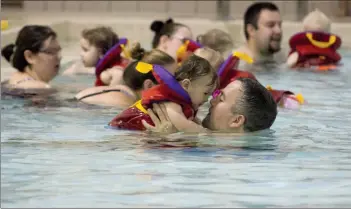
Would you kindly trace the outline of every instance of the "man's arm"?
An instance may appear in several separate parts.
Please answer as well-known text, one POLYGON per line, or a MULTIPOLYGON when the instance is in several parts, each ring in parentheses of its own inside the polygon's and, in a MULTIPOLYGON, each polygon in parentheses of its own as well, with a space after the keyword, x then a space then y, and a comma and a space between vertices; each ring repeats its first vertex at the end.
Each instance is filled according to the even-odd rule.
MULTIPOLYGON (((169 134, 174 132, 173 130, 176 128, 171 119, 167 110, 167 108, 165 104, 153 104, 153 109, 149 109, 147 110, 155 126, 149 125, 146 121, 142 121, 143 124, 145 128, 149 131, 159 133, 169 134)), ((183 118, 182 122, 183 121, 186 120, 187 125, 188 123, 192 123, 191 125, 195 126, 198 131, 192 131, 196 133, 206 131, 208 130, 199 125, 191 121, 188 122, 184 115, 182 111, 181 114, 183 118)), ((177 124, 180 121, 176 121, 177 124)), ((180 110, 181 112, 181 108, 179 106, 180 110)))

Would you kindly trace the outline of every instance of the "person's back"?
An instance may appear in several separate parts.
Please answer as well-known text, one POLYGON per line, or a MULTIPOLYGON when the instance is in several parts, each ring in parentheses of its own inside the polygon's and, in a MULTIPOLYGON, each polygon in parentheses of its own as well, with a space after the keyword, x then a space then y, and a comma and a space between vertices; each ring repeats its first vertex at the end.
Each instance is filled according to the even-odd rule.
POLYGON ((207 101, 209 97, 217 86, 218 82, 216 73, 208 61, 195 55, 192 55, 179 67, 174 77, 159 66, 153 66, 142 63, 138 63, 137 70, 143 72, 153 71, 154 75, 158 78, 160 84, 149 89, 143 92, 141 100, 131 107, 115 117, 109 124, 110 126, 122 129, 137 130, 146 130, 142 124, 142 119, 149 123, 152 123, 149 115, 147 115, 146 109, 152 107, 152 103, 164 103, 168 114, 177 131, 192 132, 199 132, 200 130, 204 130, 201 125, 199 125, 194 122, 197 111, 200 106, 207 101), (134 117, 130 117, 130 115, 134 115, 134 117))
POLYGON ((176 63, 174 59, 170 56, 164 52, 157 49, 154 49, 150 51, 146 51, 142 48, 141 48, 139 43, 135 43, 131 48, 131 56, 136 60, 129 64, 123 71, 122 80, 123 85, 107 86, 99 86, 91 87, 80 92, 75 96, 77 100, 87 103, 91 104, 100 105, 115 106, 123 108, 128 107, 141 98, 141 92, 146 89, 150 88, 157 83, 152 73, 141 73, 135 70, 135 66, 138 61, 142 61, 151 64, 155 64, 160 65, 169 71, 169 72, 174 73, 176 67, 176 63))

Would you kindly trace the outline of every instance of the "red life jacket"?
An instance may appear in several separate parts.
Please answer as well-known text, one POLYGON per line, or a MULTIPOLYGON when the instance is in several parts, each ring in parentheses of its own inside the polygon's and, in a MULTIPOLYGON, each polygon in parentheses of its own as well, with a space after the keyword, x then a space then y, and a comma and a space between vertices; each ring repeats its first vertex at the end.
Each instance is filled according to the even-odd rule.
POLYGON ((257 80, 255 76, 252 73, 245 71, 238 70, 236 69, 239 63, 240 59, 236 56, 231 55, 228 58, 222 65, 218 71, 218 72, 220 79, 220 87, 218 88, 222 89, 224 88, 230 83, 238 78, 242 77, 249 78, 256 80, 257 80))
POLYGON ((167 84, 160 84, 149 89, 142 92, 142 99, 137 102, 129 108, 125 110, 116 116, 109 124, 110 126, 121 129, 133 130, 137 130, 142 131, 146 129, 141 122, 143 119, 151 125, 154 125, 150 117, 147 113, 146 108, 152 108, 152 103, 165 102, 173 102, 178 104, 182 106, 183 112, 185 116, 189 119, 191 119, 195 116, 196 112, 192 107, 192 105, 187 102, 180 96, 175 92, 168 88, 167 84))
POLYGON ((286 90, 280 90, 268 89, 268 90, 271 94, 273 98, 276 103, 279 103, 285 94, 289 94, 294 95, 294 93, 290 91, 286 90))
MULTIPOLYGON (((218 72, 220 77, 220 85, 219 89, 223 89, 224 88, 230 83, 237 79, 242 77, 246 78, 250 78, 256 80, 257 80, 255 76, 252 73, 245 71, 238 70, 236 69, 238 65, 240 60, 237 56, 233 55, 231 55, 223 64, 219 70, 218 72)), ((285 90, 278 90, 270 89, 269 87, 268 91, 272 94, 273 98, 277 104, 280 101, 284 94, 293 94, 295 93, 285 90)))
POLYGON ((105 54, 99 61, 96 66, 95 73, 96 77, 95 86, 105 86, 106 84, 102 82, 100 76, 102 72, 108 69, 117 66, 121 66, 124 70, 125 66, 126 68, 130 62, 131 61, 127 59, 122 57, 121 54, 123 50, 122 49, 122 45, 126 45, 128 41, 128 40, 124 38, 120 38, 120 41, 105 53, 105 54))
POLYGON ((323 32, 315 31, 309 31, 307 32, 297 33, 291 37, 289 43, 291 50, 289 55, 294 52, 298 52, 299 56, 297 63, 294 67, 325 66, 323 65, 337 64, 341 59, 341 57, 337 50, 341 45, 341 41, 340 37, 336 35, 323 32))
POLYGON ((202 48, 202 45, 195 41, 188 39, 187 39, 183 45, 177 50, 177 63, 179 64, 196 51, 196 49, 202 48))

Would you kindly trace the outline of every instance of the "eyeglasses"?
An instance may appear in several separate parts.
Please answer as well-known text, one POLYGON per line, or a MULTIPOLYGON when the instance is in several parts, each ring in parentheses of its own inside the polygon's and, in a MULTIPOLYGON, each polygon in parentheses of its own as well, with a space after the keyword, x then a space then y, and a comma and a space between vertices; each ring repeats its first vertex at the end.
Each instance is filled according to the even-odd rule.
POLYGON ((47 54, 52 56, 56 56, 60 55, 61 51, 61 48, 58 48, 54 49, 48 49, 40 50, 39 52, 47 54))

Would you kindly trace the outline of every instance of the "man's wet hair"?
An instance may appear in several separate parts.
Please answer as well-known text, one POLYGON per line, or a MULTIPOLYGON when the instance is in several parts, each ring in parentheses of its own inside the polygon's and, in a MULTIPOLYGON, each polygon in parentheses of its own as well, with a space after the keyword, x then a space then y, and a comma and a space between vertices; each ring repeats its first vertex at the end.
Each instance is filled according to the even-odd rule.
POLYGON ((244 126, 244 131, 249 132, 258 131, 270 128, 274 122, 276 118, 277 114, 277 105, 270 92, 261 84, 257 81, 253 79, 249 78, 238 78, 237 80, 241 82, 242 90, 242 95, 236 104, 232 107, 235 114, 239 114, 244 115, 245 119, 244 126))

